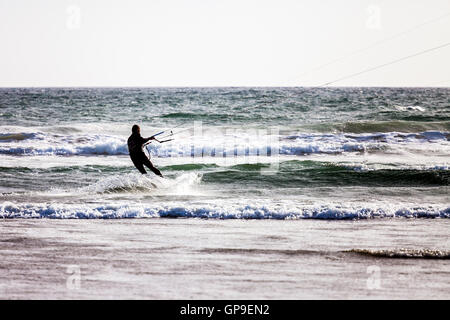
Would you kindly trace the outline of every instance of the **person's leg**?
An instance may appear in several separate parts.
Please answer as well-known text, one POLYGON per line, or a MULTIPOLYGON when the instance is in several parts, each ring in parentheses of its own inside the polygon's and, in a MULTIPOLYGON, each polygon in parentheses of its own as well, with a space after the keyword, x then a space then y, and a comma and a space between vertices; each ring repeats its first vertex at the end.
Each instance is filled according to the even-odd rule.
POLYGON ((159 170, 155 167, 153 165, 150 160, 149 160, 146 156, 144 160, 143 158, 143 164, 146 166, 153 172, 157 175, 161 177, 163 177, 163 176, 159 170))
POLYGON ((131 159, 136 168, 141 172, 139 173, 145 174, 147 173, 143 165, 143 161, 137 157, 131 157, 131 159))

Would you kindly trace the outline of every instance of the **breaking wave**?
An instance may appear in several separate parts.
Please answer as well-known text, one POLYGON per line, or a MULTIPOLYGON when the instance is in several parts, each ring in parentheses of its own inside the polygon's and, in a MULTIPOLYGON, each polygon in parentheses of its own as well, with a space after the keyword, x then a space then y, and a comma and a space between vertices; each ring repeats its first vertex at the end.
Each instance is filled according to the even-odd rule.
POLYGON ((262 255, 285 255, 289 256, 320 255, 327 255, 354 254, 379 258, 389 258, 412 259, 450 259, 450 251, 431 249, 410 249, 402 248, 398 249, 382 250, 354 249, 334 252, 332 251, 305 250, 306 249, 269 249, 247 248, 227 248, 220 247, 218 248, 205 248, 200 252, 211 253, 230 254, 247 255, 251 254, 262 255))
MULTIPOLYGON (((450 149, 450 132, 427 131, 416 133, 402 133, 398 132, 363 134, 338 134, 302 133, 280 136, 246 134, 222 135, 196 137, 187 135, 175 141, 162 144, 153 143, 149 145, 148 149, 151 155, 159 157, 193 156, 243 156, 266 155, 277 153, 284 155, 329 154, 336 154, 354 152, 380 152, 401 147, 422 145, 428 143, 432 147, 442 150, 450 149)), ((0 133, 0 154, 25 156, 44 155, 128 155, 126 137, 110 135, 78 135, 44 134, 40 132, 34 133, 0 133)))
POLYGON ((214 219, 274 219, 281 220, 304 219, 339 220, 346 220, 392 218, 450 218, 450 207, 442 208, 430 206, 426 207, 384 208, 359 207, 319 206, 310 206, 292 207, 272 205, 265 206, 261 205, 217 204, 191 205, 184 203, 165 205, 161 204, 155 205, 144 204, 140 205, 119 204, 111 205, 76 205, 55 203, 51 204, 24 204, 5 202, 0 205, 0 218, 46 218, 69 219, 110 219, 133 218, 191 218, 214 219))
POLYGON ((379 250, 357 249, 353 249, 346 252, 375 257, 384 258, 398 258, 421 259, 450 259, 450 251, 441 250, 423 249, 414 249, 400 248, 402 249, 379 250))
POLYGON ((142 192, 148 192, 158 190, 165 190, 169 189, 173 192, 199 183, 202 177, 198 174, 194 173, 186 173, 172 179, 165 178, 161 178, 157 176, 153 176, 149 179, 147 175, 133 173, 122 175, 117 175, 103 179, 93 184, 86 187, 79 188, 77 192, 86 193, 118 193, 127 192, 131 193, 142 192))

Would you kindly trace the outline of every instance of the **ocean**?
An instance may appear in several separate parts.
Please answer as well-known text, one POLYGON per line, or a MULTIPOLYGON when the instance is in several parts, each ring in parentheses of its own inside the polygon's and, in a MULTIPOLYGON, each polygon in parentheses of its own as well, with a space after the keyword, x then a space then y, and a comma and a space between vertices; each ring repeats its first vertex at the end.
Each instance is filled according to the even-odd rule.
POLYGON ((163 299, 283 299, 450 298, 450 192, 450 88, 228 88, 2 88, 0 94, 0 298, 163 299), (153 142, 145 148, 153 163, 165 175, 164 180, 152 174, 140 175, 130 160, 126 143, 134 124, 140 125, 142 136, 147 137, 162 132, 157 138, 166 142, 153 142), (74 275, 79 279, 71 286, 74 275))

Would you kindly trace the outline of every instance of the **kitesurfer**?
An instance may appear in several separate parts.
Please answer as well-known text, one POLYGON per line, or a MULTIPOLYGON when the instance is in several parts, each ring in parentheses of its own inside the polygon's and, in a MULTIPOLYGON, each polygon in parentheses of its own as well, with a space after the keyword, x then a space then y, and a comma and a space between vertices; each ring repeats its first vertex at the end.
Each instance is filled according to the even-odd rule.
POLYGON ((143 174, 147 173, 144 167, 144 165, 146 166, 153 172, 158 176, 163 177, 160 171, 155 167, 153 165, 149 158, 144 152, 143 148, 146 143, 151 140, 155 140, 154 136, 147 138, 143 138, 140 133, 140 127, 135 124, 132 128, 132 133, 127 142, 128 146, 129 154, 132 161, 136 168, 143 174))

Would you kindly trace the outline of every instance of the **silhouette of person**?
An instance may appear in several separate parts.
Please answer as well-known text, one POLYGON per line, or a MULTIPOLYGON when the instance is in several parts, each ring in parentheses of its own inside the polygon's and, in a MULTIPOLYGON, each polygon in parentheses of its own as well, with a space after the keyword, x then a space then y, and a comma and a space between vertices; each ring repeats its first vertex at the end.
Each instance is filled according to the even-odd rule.
POLYGON ((127 142, 128 146, 129 154, 132 161, 136 168, 143 174, 147 173, 144 167, 144 165, 148 167, 152 172, 161 177, 164 177, 159 170, 155 167, 153 165, 149 158, 146 155, 143 150, 144 144, 151 140, 156 139, 153 137, 143 138, 140 133, 140 127, 135 124, 132 128, 132 133, 127 142))

